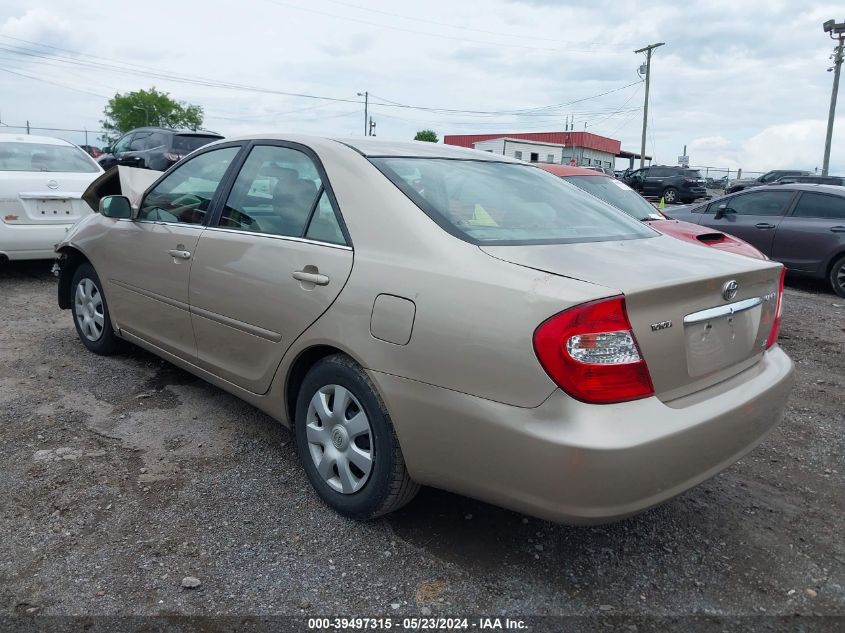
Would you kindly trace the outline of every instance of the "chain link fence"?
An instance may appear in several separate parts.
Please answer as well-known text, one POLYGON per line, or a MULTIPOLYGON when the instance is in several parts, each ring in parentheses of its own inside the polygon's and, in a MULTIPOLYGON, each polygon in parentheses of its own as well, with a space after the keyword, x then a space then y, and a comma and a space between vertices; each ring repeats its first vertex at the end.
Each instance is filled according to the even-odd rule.
POLYGON ((697 169, 705 180, 706 187, 710 196, 722 195, 730 183, 740 178, 744 179, 749 178, 756 178, 766 172, 740 169, 732 169, 723 167, 690 165, 690 169, 697 169))

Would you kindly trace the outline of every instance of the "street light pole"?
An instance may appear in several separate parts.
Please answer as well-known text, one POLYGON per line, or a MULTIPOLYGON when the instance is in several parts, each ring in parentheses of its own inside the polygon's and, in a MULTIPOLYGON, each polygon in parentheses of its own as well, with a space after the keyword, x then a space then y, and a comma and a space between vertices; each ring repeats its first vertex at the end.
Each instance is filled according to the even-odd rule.
POLYGON ((367 136, 369 135, 369 131, 368 102, 368 92, 366 91, 363 93, 357 93, 357 96, 364 96, 364 135, 367 136))
POLYGON ((653 50, 666 44, 661 42, 655 43, 634 51, 636 53, 640 53, 645 52, 647 57, 646 63, 645 86, 645 93, 644 108, 642 132, 640 162, 641 170, 644 166, 646 146, 646 135, 648 115, 649 92, 650 82, 650 63, 653 50))
POLYGON ((839 84, 840 72, 843 61, 843 44, 845 44, 845 22, 837 23, 833 20, 828 20, 823 25, 824 31, 829 33, 831 39, 838 39, 839 43, 835 50, 833 70, 834 76, 826 134, 824 154, 822 170, 822 175, 827 177, 829 170, 829 166, 833 129, 839 84))
POLYGON ((135 110, 143 110, 145 114, 145 126, 148 127, 149 125, 149 112, 147 108, 148 107, 142 106, 137 105, 132 107, 135 110))

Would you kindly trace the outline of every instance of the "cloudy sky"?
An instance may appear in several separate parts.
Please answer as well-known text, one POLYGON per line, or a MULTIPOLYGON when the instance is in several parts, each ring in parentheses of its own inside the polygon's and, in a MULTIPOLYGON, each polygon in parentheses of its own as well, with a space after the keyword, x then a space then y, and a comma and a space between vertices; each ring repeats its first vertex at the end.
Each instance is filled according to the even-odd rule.
MULTIPOLYGON (((0 120, 1 124, 98 130, 105 102, 116 93, 154 86, 180 100, 204 106, 206 127, 229 136, 265 131, 344 135, 363 134, 363 103, 357 93, 369 90, 378 137, 407 139, 420 128, 433 128, 438 134, 564 130, 566 115, 574 116, 575 128, 621 139, 624 149, 639 150, 644 89, 636 70, 645 59, 632 51, 654 41, 667 43, 654 54, 647 152, 663 163, 674 163, 686 143, 692 164, 757 171, 786 167, 820 170, 833 73, 827 72, 834 43, 820 28, 826 19, 845 20, 843 2, 772 1, 649 2, 536 0, 428 0, 424 3, 377 0, 111 0, 3 0, 0 10, 0 120)), ((830 173, 845 174, 845 97, 840 99, 830 173)), ((84 133, 39 131, 82 143, 84 133)))

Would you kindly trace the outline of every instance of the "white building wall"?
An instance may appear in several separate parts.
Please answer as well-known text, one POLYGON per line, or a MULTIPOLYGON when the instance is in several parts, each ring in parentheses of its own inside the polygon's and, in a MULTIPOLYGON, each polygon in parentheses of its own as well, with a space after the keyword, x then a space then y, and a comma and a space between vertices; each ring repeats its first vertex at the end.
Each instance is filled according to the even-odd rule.
POLYGON ((473 148, 483 151, 487 151, 530 162, 532 152, 537 155, 537 162, 561 164, 563 156, 564 148, 559 145, 532 143, 527 141, 504 139, 491 139, 491 140, 476 142, 473 148))

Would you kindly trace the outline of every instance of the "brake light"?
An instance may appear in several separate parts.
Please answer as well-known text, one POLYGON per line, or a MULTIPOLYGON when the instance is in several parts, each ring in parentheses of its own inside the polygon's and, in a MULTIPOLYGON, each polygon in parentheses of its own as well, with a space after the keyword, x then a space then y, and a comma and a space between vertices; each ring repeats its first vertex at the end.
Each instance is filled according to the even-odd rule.
POLYGON ((779 284, 775 316, 769 336, 766 342, 766 349, 768 349, 774 345, 777 341, 781 324, 782 306, 782 297, 783 297, 786 268, 782 267, 780 274, 779 284))
POLYGON ((580 305, 553 316, 540 325, 535 332, 533 340, 535 352, 542 366, 556 384, 574 398, 588 403, 605 404, 635 400, 654 395, 654 390, 646 362, 641 355, 626 312, 624 297, 616 297, 580 305))

